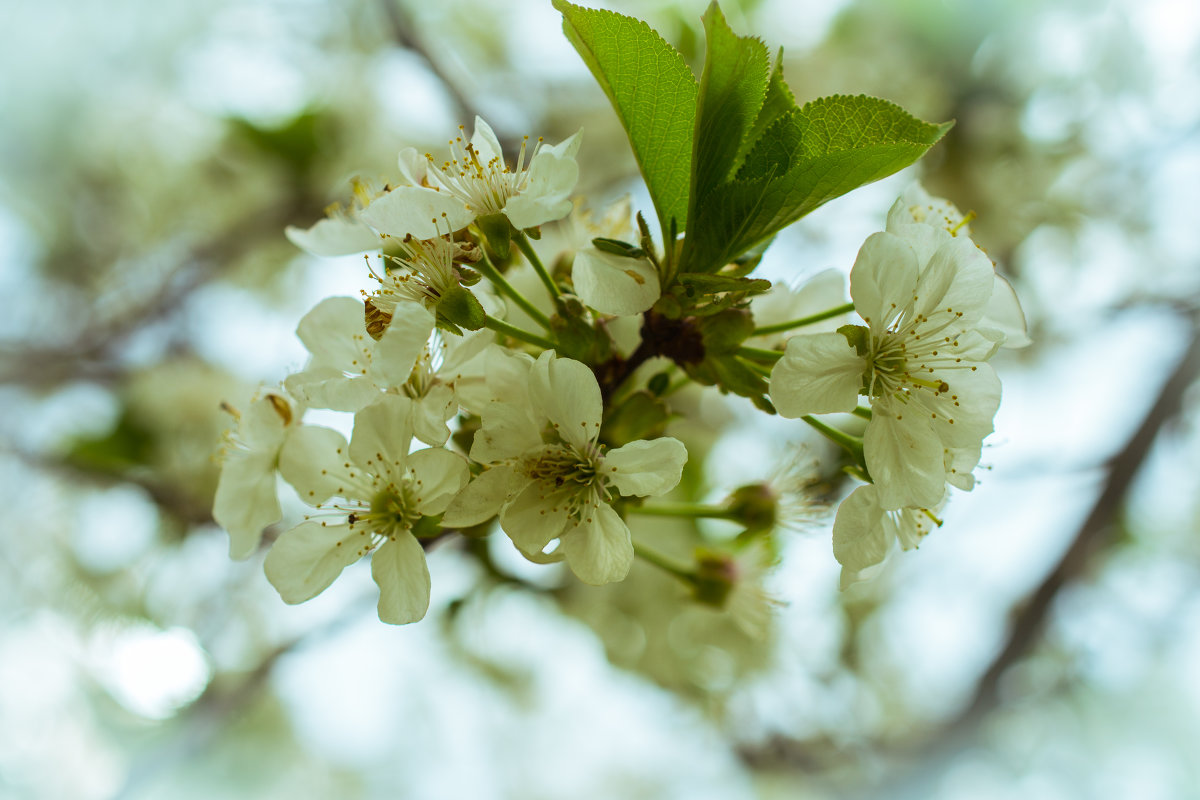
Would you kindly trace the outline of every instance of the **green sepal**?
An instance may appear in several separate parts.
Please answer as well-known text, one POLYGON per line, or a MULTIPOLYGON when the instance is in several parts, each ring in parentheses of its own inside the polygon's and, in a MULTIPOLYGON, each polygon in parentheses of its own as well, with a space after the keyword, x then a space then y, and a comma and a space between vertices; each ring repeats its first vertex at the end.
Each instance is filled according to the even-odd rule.
POLYGON ((475 223, 483 234, 489 248, 501 259, 508 259, 513 229, 511 223, 502 213, 476 217, 475 223))
POLYGON ((456 265, 454 268, 458 283, 465 287, 473 286, 479 282, 482 277, 480 273, 474 270, 461 265, 456 265))
POLYGON ((479 300, 469 290, 455 284, 450 287, 440 298, 437 305, 437 312, 439 316, 469 331, 475 331, 484 327, 487 316, 486 312, 479 300))
POLYGON ((866 356, 869 350, 870 344, 870 331, 868 327, 850 324, 846 324, 836 329, 837 333, 841 334, 856 351, 859 356, 866 356))

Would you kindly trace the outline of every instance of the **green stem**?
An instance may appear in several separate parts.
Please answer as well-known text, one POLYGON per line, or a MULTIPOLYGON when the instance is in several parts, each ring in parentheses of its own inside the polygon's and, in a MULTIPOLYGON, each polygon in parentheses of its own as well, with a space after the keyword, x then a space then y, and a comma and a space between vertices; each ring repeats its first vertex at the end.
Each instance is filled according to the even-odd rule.
POLYGON ((546 349, 554 349, 554 343, 548 339, 523 330, 496 318, 487 316, 484 324, 487 328, 515 339, 546 349))
POLYGON ((867 420, 871 420, 873 416, 873 413, 870 407, 858 406, 852 412, 854 415, 867 420))
POLYGON ((752 335, 757 336, 783 332, 802 327, 832 318, 853 311, 855 307, 853 303, 847 303, 819 313, 789 321, 768 325, 755 329, 752 335))
POLYGON ((847 450, 860 461, 862 460, 863 444, 861 439, 825 424, 811 415, 805 415, 800 418, 830 440, 847 450))
POLYGON ((697 577, 694 573, 675 563, 663 556, 640 545, 635 542, 633 546, 636 556, 672 575, 690 585, 695 585, 697 577))
POLYGON ((776 362, 784 355, 782 351, 742 346, 737 349, 736 354, 744 358, 752 360, 776 362))
POLYGON ((483 257, 474 266, 481 274, 494 284, 501 293, 509 297, 531 318, 547 331, 551 330, 551 325, 548 317, 509 283, 491 262, 484 248, 480 248, 483 257))
POLYGON ((679 502, 661 502, 653 505, 632 506, 627 509, 629 513, 653 516, 668 516, 692 518, 715 518, 732 519, 736 516, 728 509, 720 506, 679 502))
POLYGON ((524 233, 518 232, 513 238, 518 247, 532 266, 554 299, 561 296, 561 291, 555 283, 549 273, 532 247, 524 233))

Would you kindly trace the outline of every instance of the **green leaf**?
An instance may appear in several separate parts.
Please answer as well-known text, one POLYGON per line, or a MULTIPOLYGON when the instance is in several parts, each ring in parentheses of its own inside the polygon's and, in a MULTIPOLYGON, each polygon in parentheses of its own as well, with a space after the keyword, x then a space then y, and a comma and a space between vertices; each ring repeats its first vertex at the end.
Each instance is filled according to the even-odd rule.
POLYGON ((749 133, 745 138, 731 173, 736 173, 740 168, 747 154, 767 129, 779 119, 797 108, 793 95, 784 79, 782 70, 783 50, 781 47, 776 58, 775 65, 770 77, 762 107, 749 133))
POLYGON ((673 217, 681 231, 686 221, 691 170, 692 136, 696 111, 697 81, 680 54, 643 21, 606 10, 588 9, 560 0, 553 0, 554 7, 563 14, 563 30, 608 96, 629 137, 634 154, 653 201, 665 239, 673 217))
POLYGON ((700 197, 684 257, 684 271, 713 272, 765 238, 840 195, 894 173, 915 162, 951 128, 952 122, 939 125, 920 121, 895 105, 877 98, 837 96, 819 99, 776 119, 749 151, 736 178, 700 197))
POLYGON ((691 193, 692 213, 696 202, 730 177, 738 154, 763 106, 769 79, 769 57, 765 45, 756 39, 740 37, 733 33, 715 0, 703 16, 706 38, 705 60, 699 88, 692 159, 691 193))

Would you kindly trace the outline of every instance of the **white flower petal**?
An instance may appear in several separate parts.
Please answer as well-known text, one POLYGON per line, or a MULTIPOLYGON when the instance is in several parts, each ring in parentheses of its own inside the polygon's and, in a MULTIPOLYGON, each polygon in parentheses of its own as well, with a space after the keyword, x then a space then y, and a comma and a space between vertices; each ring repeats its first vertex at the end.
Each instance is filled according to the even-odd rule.
POLYGON ((409 147, 401 150, 398 155, 398 167, 406 184, 413 186, 421 186, 425 177, 428 159, 415 148, 409 147))
MULTIPOLYGON (((842 272, 834 269, 828 269, 817 274, 795 290, 781 282, 776 284, 767 292, 751 299, 751 307, 756 325, 761 328, 817 314, 846 303, 846 278, 842 272)), ((831 332, 849 321, 847 313, 803 327, 800 331, 805 334, 831 332)), ((759 347, 772 348, 794 335, 796 331, 784 331, 779 333, 753 336, 747 341, 759 347)))
POLYGON ((355 219, 343 218, 327 218, 319 221, 306 230, 290 225, 285 230, 285 235, 293 244, 311 254, 322 257, 328 257, 353 254, 381 249, 382 242, 378 234, 365 224, 355 219))
POLYGON ((834 332, 795 336, 789 340, 784 355, 771 371, 769 394, 779 413, 786 418, 796 418, 802 415, 852 411, 856 407, 866 364, 843 335, 834 332))
POLYGON ((431 448, 413 452, 408 458, 408 466, 412 474, 415 509, 425 516, 433 516, 442 513, 456 496, 468 483, 470 472, 467 462, 462 456, 441 448, 431 448))
POLYGON ((650 441, 638 440, 606 453, 602 465, 604 475, 621 495, 657 496, 667 493, 677 485, 688 457, 686 447, 678 440, 668 436, 650 441))
POLYGON ((339 369, 328 367, 313 367, 288 376, 284 383, 289 392, 303 399, 309 407, 340 411, 355 412, 377 399, 381 389, 372 381, 362 376, 349 377, 339 369))
POLYGON ((271 548, 264 563, 264 570, 268 579, 286 603, 293 604, 303 602, 317 595, 330 585, 346 566, 358 560, 362 553, 360 542, 364 537, 347 525, 324 525, 316 521, 307 521, 282 534, 271 548))
POLYGON ((1001 384, 991 364, 982 363, 970 369, 937 371, 929 376, 936 381, 944 381, 949 389, 934 396, 924 392, 917 395, 920 407, 928 411, 933 422, 933 429, 944 445, 950 447, 973 447, 993 431, 993 418, 999 407, 1001 396, 1001 384))
POLYGON ((918 278, 918 262, 915 254, 907 242, 891 233, 880 232, 870 235, 861 247, 851 272, 850 291, 857 313, 867 321, 874 335, 880 335, 911 300, 918 278))
POLYGON ((836 560, 852 573, 882 562, 886 556, 891 540, 883 526, 885 511, 879 506, 875 486, 860 486, 843 501, 836 514, 833 530, 833 550, 836 560))
POLYGON ((279 460, 279 473, 292 486, 303 501, 314 506, 324 502, 334 495, 343 496, 356 483, 350 476, 350 469, 345 466, 348 455, 345 439, 336 431, 321 426, 303 425, 290 435, 281 450, 279 460))
POLYGON ((235 450, 227 456, 222 466, 213 504, 213 517, 230 535, 230 557, 236 559, 248 558, 257 548, 264 528, 280 519, 282 514, 276 491, 276 450, 264 453, 235 450))
POLYGON ((586 305, 602 313, 620 316, 628 316, 647 311, 659 298, 661 293, 658 272, 647 258, 630 258, 608 253, 589 246, 576 253, 572 268, 572 275, 576 292, 586 305))
POLYGON ((916 290, 917 298, 914 309, 916 314, 931 318, 942 313, 955 313, 961 325, 971 325, 980 319, 991 295, 994 279, 994 270, 990 261, 968 238, 951 238, 937 249, 922 272, 916 290))
POLYGON ((417 302, 402 301, 396 304, 392 318, 379 341, 375 343, 368 370, 368 376, 381 387, 397 388, 403 386, 409 379, 418 360, 425 348, 435 324, 433 315, 417 302))
POLYGON ((378 400, 355 415, 353 436, 349 448, 350 456, 354 463, 378 476, 387 476, 397 483, 403 478, 412 438, 412 401, 403 395, 383 394, 378 400))
POLYGON ((461 528, 477 525, 499 514, 504 504, 528 482, 509 465, 500 465, 484 471, 467 484, 452 501, 445 511, 442 522, 444 526, 461 528))
POLYGON ((942 444, 934 432, 929 419, 916 410, 902 408, 894 413, 877 404, 873 408, 873 417, 867 426, 864 438, 864 452, 868 469, 877 489, 878 502, 884 509, 895 509, 907 506, 933 507, 944 494, 945 475, 942 444))
POLYGON ((443 445, 448 439, 450 433, 447 423, 457 412, 454 389, 444 384, 439 383, 432 386, 423 397, 414 399, 412 423, 415 437, 424 443, 434 446, 443 445))
POLYGON ((480 162, 486 165, 494 159, 503 159, 502 149, 497 136, 491 126, 479 116, 475 116, 473 134, 470 142, 480 162))
POLYGON ((595 440, 600 430, 603 407, 600 390, 594 374, 587 366, 575 360, 557 357, 553 351, 547 350, 540 355, 530 372, 530 398, 540 408, 542 418, 548 419, 561 438, 577 447, 584 447, 595 440))
POLYGON ((1026 320, 1015 291, 1008 281, 997 274, 994 278, 992 293, 985 310, 984 316, 977 325, 981 331, 1003 337, 1002 346, 1013 349, 1026 347, 1033 342, 1028 336, 1026 320))
POLYGON ((356 374, 365 368, 369 360, 368 337, 365 326, 365 308, 361 301, 347 297, 330 297, 320 302, 301 319, 296 332, 301 341, 313 356, 311 367, 326 367, 356 374))
POLYGON ((423 548, 415 537, 409 532, 403 530, 373 553, 371 561, 372 575, 380 590, 377 612, 381 621, 392 624, 407 624, 422 619, 427 612, 430 595, 430 577, 423 548))
POLYGON ((590 510, 585 510, 583 519, 574 527, 562 536, 560 547, 571 569, 583 582, 593 585, 600 585, 625 579, 634 558, 634 553, 629 527, 608 504, 601 503, 590 510))
POLYGON ((501 527, 522 553, 540 553, 550 541, 560 536, 568 523, 568 506, 571 495, 569 490, 548 491, 540 482, 529 482, 505 507, 500 517, 501 527))
POLYGON ((418 239, 432 239, 451 231, 456 231, 470 224, 475 219, 475 213, 466 207, 463 201, 448 193, 421 186, 400 186, 376 199, 360 213, 360 217, 371 226, 382 233, 402 239, 409 234, 418 239))

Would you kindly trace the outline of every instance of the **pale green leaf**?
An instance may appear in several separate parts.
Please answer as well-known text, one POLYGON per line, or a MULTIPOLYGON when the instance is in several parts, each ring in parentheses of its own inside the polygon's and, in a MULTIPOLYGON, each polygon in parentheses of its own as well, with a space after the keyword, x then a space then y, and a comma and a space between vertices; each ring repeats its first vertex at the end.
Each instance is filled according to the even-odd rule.
POLYGON ((876 98, 838 96, 820 99, 778 118, 751 148, 735 180, 725 183, 699 199, 684 259, 685 272, 712 272, 767 237, 831 200, 868 183, 884 178, 917 161, 953 124, 934 125, 917 119, 893 104, 876 98))
POLYGON ((643 21, 604 10, 588 9, 560 0, 554 0, 554 7, 563 14, 564 33, 573 44, 609 98, 627 132, 636 159, 654 203, 663 232, 668 231, 674 217, 678 231, 684 228, 688 206, 693 130, 696 111, 697 82, 680 54, 643 21))

